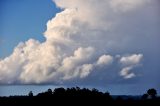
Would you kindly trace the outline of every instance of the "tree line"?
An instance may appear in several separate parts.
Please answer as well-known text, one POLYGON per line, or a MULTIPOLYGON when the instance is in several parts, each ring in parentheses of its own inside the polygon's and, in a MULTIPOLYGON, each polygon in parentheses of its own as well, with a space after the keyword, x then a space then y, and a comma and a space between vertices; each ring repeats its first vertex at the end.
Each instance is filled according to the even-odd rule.
POLYGON ((160 98, 157 94, 157 93, 156 89, 152 88, 147 90, 146 93, 139 97, 138 99, 133 96, 127 96, 127 98, 123 98, 125 97, 120 95, 115 97, 114 97, 108 92, 101 92, 98 90, 94 88, 90 90, 91 89, 85 88, 81 88, 77 87, 67 88, 66 89, 61 87, 62 88, 55 88, 54 90, 50 89, 47 90, 47 91, 39 93, 35 95, 34 95, 32 91, 29 92, 28 95, 24 96, 14 96, 4 97, 0 97, 0 106, 11 105, 27 105, 27 106, 32 104, 52 104, 57 103, 61 104, 65 103, 74 104, 74 102, 78 103, 79 104, 88 103, 92 103, 97 104, 95 103, 104 104, 129 104, 127 105, 134 104, 152 104, 152 105, 156 103, 156 104, 160 104, 160 98))

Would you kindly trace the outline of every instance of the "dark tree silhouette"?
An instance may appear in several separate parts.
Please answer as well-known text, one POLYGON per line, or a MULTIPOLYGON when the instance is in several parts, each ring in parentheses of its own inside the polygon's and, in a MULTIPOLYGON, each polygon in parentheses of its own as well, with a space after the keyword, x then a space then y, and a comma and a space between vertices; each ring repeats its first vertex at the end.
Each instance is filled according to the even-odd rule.
POLYGON ((52 94, 52 90, 50 89, 48 89, 48 93, 51 94, 52 94))
POLYGON ((64 88, 58 88, 54 89, 54 90, 53 94, 57 96, 61 96, 59 95, 63 96, 67 93, 66 92, 64 88))
POLYGON ((142 97, 143 100, 149 99, 148 98, 149 95, 147 94, 143 94, 142 97))
POLYGON ((97 104, 101 106, 106 105, 106 106, 112 104, 113 106, 120 105, 124 105, 122 106, 129 105, 143 105, 141 106, 148 104, 146 105, 150 104, 153 105, 153 103, 158 103, 158 106, 160 106, 160 98, 159 96, 155 96, 157 95, 157 91, 154 89, 153 88, 148 90, 147 93, 142 96, 141 97, 141 98, 133 96, 127 96, 123 95, 111 96, 109 92, 104 93, 94 88, 91 90, 87 88, 71 87, 73 88, 66 88, 68 89, 62 88, 55 88, 53 92, 50 88, 46 91, 38 94, 34 96, 31 90, 28 94, 28 96, 14 96, 4 97, 0 97, 0 106, 22 106, 27 105, 25 106, 33 105, 37 105, 37 103, 41 105, 44 104, 48 103, 49 104, 56 103, 65 105, 64 104, 64 103, 67 105, 73 105, 71 104, 77 105, 74 103, 78 103, 79 105, 83 105, 87 103, 92 104, 97 104), (148 96, 152 97, 152 99, 148 99, 148 96), (60 101, 62 102, 59 102, 60 101))
POLYGON ((151 90, 150 88, 147 92, 147 93, 152 99, 156 97, 157 93, 157 92, 153 87, 151 90))
POLYGON ((28 94, 29 97, 32 97, 33 96, 33 92, 31 90, 28 94))

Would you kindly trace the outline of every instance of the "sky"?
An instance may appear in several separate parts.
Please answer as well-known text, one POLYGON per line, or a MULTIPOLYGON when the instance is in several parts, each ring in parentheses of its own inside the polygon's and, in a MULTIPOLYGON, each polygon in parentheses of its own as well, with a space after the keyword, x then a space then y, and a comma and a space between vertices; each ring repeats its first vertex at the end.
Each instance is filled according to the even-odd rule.
MULTIPOLYGON (((151 88, 156 88, 160 92, 159 78, 160 76, 160 67, 158 63, 160 62, 160 51, 159 47, 160 43, 159 41, 160 37, 160 18, 159 20, 160 13, 159 4, 160 4, 159 0, 79 0, 5 0, 1 0, 0 3, 0 68, 0 85, 9 85, 10 89, 15 89, 14 85, 28 86, 27 89, 35 88, 29 84, 37 86, 40 85, 47 86, 45 85, 60 86, 84 86, 95 87, 103 90, 108 88, 114 94, 138 94, 144 92, 144 90, 151 88)), ((1 91, 4 91, 4 87, 1 87, 1 91)), ((43 89, 47 87, 39 87, 43 89)))
POLYGON ((46 27, 46 22, 51 18, 58 12, 61 10, 57 8, 56 8, 55 4, 50 0, 7 0, 1 0, 0 3, 0 24, 1 22, 0 29, 1 29, 0 32, 1 43, 0 47, 2 52, 0 53, 0 57, 3 58, 11 54, 14 48, 19 42, 28 40, 28 39, 32 38, 37 39, 40 41, 44 41, 43 32, 45 31, 46 27))

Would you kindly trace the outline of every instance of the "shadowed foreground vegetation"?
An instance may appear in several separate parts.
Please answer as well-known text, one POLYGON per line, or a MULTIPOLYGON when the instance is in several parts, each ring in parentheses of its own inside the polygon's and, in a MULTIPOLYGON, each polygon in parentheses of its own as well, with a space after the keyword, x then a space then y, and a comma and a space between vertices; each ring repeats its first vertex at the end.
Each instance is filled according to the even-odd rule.
POLYGON ((81 89, 78 87, 75 87, 71 88, 66 88, 68 89, 61 88, 57 88, 52 91, 53 90, 49 89, 45 92, 40 93, 34 96, 31 90, 28 95, 24 96, 14 96, 4 97, 0 97, 0 106, 7 106, 5 105, 15 106, 22 105, 20 106, 39 105, 43 104, 58 105, 63 105, 61 104, 68 105, 82 105, 91 104, 104 105, 145 105, 150 105, 155 106, 153 105, 158 105, 160 106, 160 97, 157 96, 157 91, 154 89, 149 89, 144 95, 140 96, 111 96, 109 92, 104 92, 106 93, 101 92, 96 89, 88 90, 90 89, 85 88, 81 89))

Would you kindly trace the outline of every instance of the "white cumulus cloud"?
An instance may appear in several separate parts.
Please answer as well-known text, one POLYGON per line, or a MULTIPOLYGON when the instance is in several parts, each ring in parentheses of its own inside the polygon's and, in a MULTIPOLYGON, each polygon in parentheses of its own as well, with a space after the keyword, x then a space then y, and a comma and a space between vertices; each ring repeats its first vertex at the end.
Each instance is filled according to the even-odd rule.
POLYGON ((109 55, 103 55, 100 57, 99 58, 97 62, 97 65, 104 65, 111 64, 113 61, 113 57, 109 55))
POLYGON ((127 67, 123 68, 120 72, 120 76, 124 77, 126 79, 132 78, 136 76, 132 71, 131 73, 131 71, 133 67, 127 67))
MULTIPOLYGON (((122 30, 122 33, 119 33, 119 29, 126 25, 120 20, 126 19, 126 23, 128 23, 128 17, 123 14, 130 14, 132 11, 144 6, 148 0, 53 0, 57 6, 57 7, 62 8, 61 12, 56 14, 56 16, 51 19, 47 22, 47 29, 44 33, 45 41, 40 43, 38 40, 30 39, 28 41, 19 43, 15 48, 12 54, 5 58, 0 60, 0 83, 8 84, 17 83, 21 84, 44 83, 62 83, 69 80, 80 79, 88 77, 93 71, 101 70, 101 65, 108 67, 109 64, 113 63, 114 57, 112 55, 113 51, 119 49, 121 46, 127 49, 130 47, 124 47, 127 43, 128 38, 134 37, 126 31, 122 30), (116 11, 122 11, 119 13, 116 11)), ((131 78, 136 75, 132 72, 131 73, 132 68, 136 65, 140 63, 143 56, 142 54, 132 54, 134 55, 121 57, 120 63, 125 64, 125 68, 120 72, 124 78, 131 78), (133 67, 131 68, 126 68, 127 67, 133 67)))
POLYGON ((131 71, 135 69, 134 68, 138 67, 142 60, 143 56, 142 54, 131 54, 133 55, 125 56, 120 58, 120 63, 125 67, 121 69, 123 70, 120 71, 120 76, 125 77, 123 78, 128 79, 136 76, 137 75, 133 72, 135 71, 131 71))
POLYGON ((143 58, 143 54, 132 54, 134 55, 126 56, 122 57, 120 60, 121 63, 125 65, 135 65, 139 63, 142 59, 143 58))

